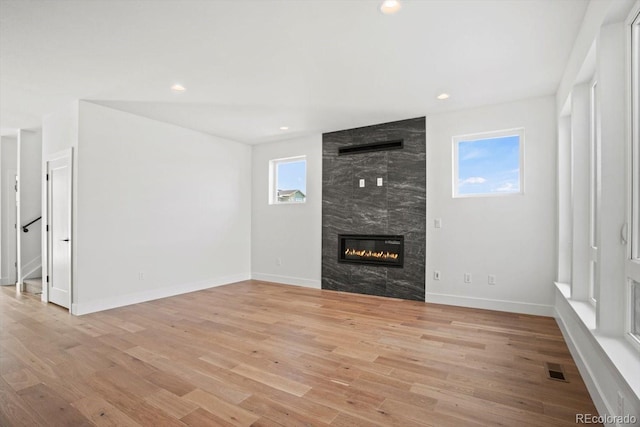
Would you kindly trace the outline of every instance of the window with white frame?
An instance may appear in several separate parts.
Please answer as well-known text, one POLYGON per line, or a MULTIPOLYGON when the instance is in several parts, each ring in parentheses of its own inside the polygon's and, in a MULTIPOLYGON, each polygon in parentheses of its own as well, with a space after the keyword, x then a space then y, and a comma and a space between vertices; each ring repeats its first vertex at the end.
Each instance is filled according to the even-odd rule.
POLYGON ((600 164, 600 138, 598 114, 597 81, 591 86, 590 142, 590 244, 591 248, 590 255, 589 299, 594 306, 597 302, 598 288, 598 262, 597 264, 599 241, 600 213, 600 192, 601 184, 600 173, 601 169, 600 164))
POLYGON ((640 184, 640 137, 640 14, 638 14, 632 22, 631 27, 631 116, 631 145, 632 157, 630 186, 631 190, 631 238, 630 253, 627 261, 628 301, 628 335, 636 347, 640 348, 640 184))
POLYGON ((524 129, 515 129, 453 137, 453 197, 491 196, 522 194, 524 189, 524 129))
POLYGON ((630 312, 632 315, 630 321, 630 335, 636 340, 640 343, 640 283, 632 280, 631 285, 630 312))
POLYGON ((269 166, 270 176, 269 180, 270 184, 269 204, 287 204, 304 203, 307 197, 306 182, 306 156, 297 156, 294 157, 271 160, 269 166))
POLYGON ((631 184, 632 196, 632 252, 631 257, 636 260, 640 261, 640 184, 640 147, 640 13, 632 23, 632 30, 631 75, 632 79, 631 84, 632 88, 631 92, 632 96, 631 114, 632 156, 632 180, 631 184))

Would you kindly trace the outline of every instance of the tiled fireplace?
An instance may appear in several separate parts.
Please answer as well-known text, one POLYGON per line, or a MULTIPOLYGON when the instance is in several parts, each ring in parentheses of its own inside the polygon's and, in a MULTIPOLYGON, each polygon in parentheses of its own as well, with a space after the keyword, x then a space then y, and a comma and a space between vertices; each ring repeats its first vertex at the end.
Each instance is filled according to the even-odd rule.
POLYGON ((424 301, 425 291, 426 205, 426 150, 425 117, 324 134, 323 139, 322 288, 424 301))

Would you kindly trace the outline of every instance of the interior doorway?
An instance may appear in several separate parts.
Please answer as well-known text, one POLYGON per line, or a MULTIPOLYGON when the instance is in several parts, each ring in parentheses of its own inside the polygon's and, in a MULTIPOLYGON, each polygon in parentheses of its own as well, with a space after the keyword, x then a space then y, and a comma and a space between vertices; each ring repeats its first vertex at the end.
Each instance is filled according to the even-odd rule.
POLYGON ((0 268, 2 272, 1 285, 16 285, 18 281, 17 258, 17 206, 16 202, 17 198, 16 185, 17 169, 5 169, 1 178, 2 184, 2 198, 1 202, 2 208, 2 235, 3 235, 1 252, 2 254, 2 264, 0 268))
POLYGON ((46 280, 43 284, 43 299, 66 308, 71 309, 72 293, 72 270, 71 266, 72 246, 72 225, 71 221, 72 203, 72 150, 67 150, 49 157, 45 162, 46 180, 46 219, 45 223, 46 246, 46 280))

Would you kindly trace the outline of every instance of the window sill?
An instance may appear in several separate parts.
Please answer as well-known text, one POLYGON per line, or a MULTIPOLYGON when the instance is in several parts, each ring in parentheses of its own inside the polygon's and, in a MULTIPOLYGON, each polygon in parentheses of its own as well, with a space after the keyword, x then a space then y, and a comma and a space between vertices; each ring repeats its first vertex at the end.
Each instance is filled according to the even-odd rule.
POLYGON ((638 368, 640 365, 640 352, 635 349, 631 343, 622 335, 618 336, 606 335, 598 331, 596 327, 596 309, 590 302, 573 300, 569 297, 571 293, 569 284, 561 283, 555 283, 557 289, 563 296, 576 315, 591 335, 602 351, 607 357, 618 371, 635 395, 636 399, 640 400, 640 377, 638 374, 638 368))
POLYGON ((640 367, 640 354, 625 337, 613 336, 609 336, 602 334, 597 331, 593 331, 594 338, 600 345, 611 361, 625 379, 627 383, 635 394, 636 399, 640 400, 640 375, 638 375, 638 367, 640 367))

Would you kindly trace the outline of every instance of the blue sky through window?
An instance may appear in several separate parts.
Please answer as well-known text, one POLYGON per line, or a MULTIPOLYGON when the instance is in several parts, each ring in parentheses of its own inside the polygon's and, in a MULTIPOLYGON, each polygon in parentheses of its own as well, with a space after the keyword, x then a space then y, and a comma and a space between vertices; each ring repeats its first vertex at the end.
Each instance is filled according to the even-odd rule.
POLYGON ((277 187, 278 190, 293 190, 297 189, 301 191, 306 195, 306 160, 299 160, 301 161, 279 163, 277 166, 277 180, 278 178, 277 187))
POLYGON ((458 195, 485 194, 520 193, 520 135, 471 140, 465 140, 458 142, 458 195))

